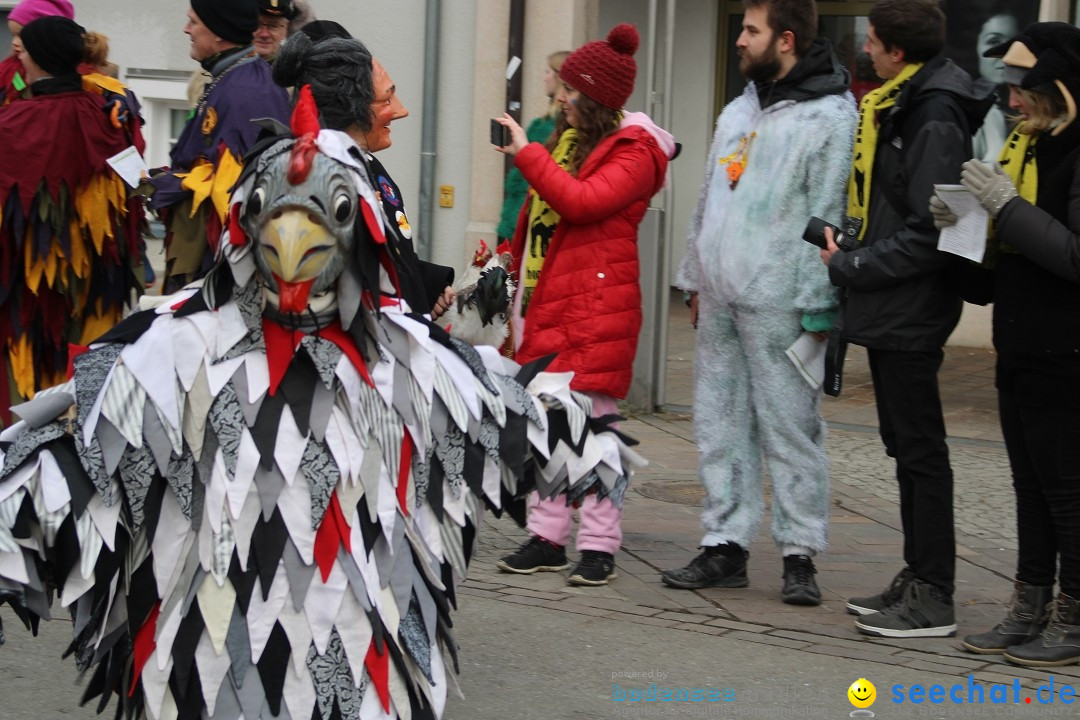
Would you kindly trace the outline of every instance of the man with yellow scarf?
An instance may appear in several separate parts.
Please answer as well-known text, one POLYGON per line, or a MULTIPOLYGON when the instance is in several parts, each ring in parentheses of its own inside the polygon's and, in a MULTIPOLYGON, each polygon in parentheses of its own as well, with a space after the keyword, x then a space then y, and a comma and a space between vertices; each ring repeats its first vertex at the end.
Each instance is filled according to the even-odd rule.
POLYGON ((953 600, 955 565, 953 514, 953 483, 937 377, 943 357, 942 347, 958 321, 963 303, 946 278, 949 256, 936 250, 938 234, 927 206, 934 184, 958 182, 961 164, 972 155, 971 135, 985 113, 987 101, 974 98, 970 76, 941 55, 945 33, 945 18, 936 0, 879 0, 871 10, 865 47, 877 75, 887 82, 862 100, 848 194, 848 231, 857 233, 858 245, 842 253, 831 240, 822 254, 833 284, 843 288, 847 297, 842 314, 842 339, 867 348, 877 404, 880 432, 888 455, 895 458, 900 495, 904 567, 881 594, 848 600, 848 611, 861 616, 855 626, 864 634, 897 638, 953 636, 956 630, 953 600))

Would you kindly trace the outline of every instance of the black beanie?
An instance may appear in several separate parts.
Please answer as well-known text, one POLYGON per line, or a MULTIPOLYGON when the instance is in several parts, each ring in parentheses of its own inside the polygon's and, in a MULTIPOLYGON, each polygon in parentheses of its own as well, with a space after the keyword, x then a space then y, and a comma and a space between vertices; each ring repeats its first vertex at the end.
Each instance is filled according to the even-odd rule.
POLYGON ((53 76, 69 75, 77 72, 77 66, 82 62, 85 44, 84 37, 85 30, 72 20, 58 16, 48 16, 32 21, 23 28, 20 35, 23 46, 34 62, 43 70, 53 76))
POLYGON ((191 0, 191 7, 205 26, 223 40, 241 45, 251 44, 253 35, 258 27, 259 17, 257 0, 191 0))

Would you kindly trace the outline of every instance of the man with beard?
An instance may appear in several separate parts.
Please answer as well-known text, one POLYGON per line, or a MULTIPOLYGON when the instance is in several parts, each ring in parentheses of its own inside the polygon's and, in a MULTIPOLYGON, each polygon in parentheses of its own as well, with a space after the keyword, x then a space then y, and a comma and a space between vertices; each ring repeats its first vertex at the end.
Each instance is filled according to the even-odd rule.
POLYGON ((817 12, 814 0, 745 0, 744 26, 737 41, 741 73, 750 81, 742 95, 727 106, 718 118, 704 181, 676 284, 690 292, 691 322, 697 327, 694 422, 700 453, 699 474, 705 489, 702 551, 687 567, 663 572, 662 579, 669 587, 746 587, 748 547, 764 514, 762 461, 772 480, 772 535, 783 556, 783 602, 814 606, 821 602, 812 556, 826 548, 829 517, 827 464, 819 391, 805 380, 784 352, 805 332, 821 334, 831 327, 837 299, 813 247, 800 238, 812 215, 837 223, 842 215, 856 116, 848 75, 825 38, 816 38, 817 12))
POLYGON ((977 128, 993 98, 974 98, 970 76, 940 55, 945 39, 945 18, 936 0, 879 0, 870 11, 865 50, 884 85, 862 98, 848 198, 849 229, 859 246, 843 253, 830 241, 821 253, 833 283, 847 290, 841 333, 844 340, 866 347, 874 388, 881 436, 888 455, 896 460, 905 565, 882 593, 848 600, 848 611, 861 616, 855 626, 865 634, 890 637, 933 637, 954 635, 956 627, 953 600, 955 565, 953 514, 953 483, 937 376, 943 357, 942 347, 958 321, 962 305, 950 267, 952 256, 937 250, 938 235, 927 203, 935 185, 959 182, 962 163, 972 157, 972 129, 977 128))

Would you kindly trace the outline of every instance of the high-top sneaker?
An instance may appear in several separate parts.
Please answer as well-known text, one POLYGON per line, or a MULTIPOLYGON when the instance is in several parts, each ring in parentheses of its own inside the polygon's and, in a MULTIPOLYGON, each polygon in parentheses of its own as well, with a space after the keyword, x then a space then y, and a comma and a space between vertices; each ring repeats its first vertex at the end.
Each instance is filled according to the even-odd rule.
POLYGON ((1007 609, 1006 617, 993 628, 986 632, 965 636, 962 641, 963 647, 972 652, 983 654, 1002 654, 1009 648, 1026 643, 1036 638, 1045 626, 1048 618, 1048 607, 1052 599, 1052 586, 1035 586, 1016 580, 1014 592, 1007 609))
POLYGON ((862 615, 855 623, 857 629, 864 634, 883 637, 900 638, 929 637, 950 637, 955 635, 956 628, 954 608, 951 596, 945 590, 914 577, 906 586, 900 601, 879 612, 862 615))
POLYGON ((1004 653, 1004 659, 1023 666, 1046 667, 1067 665, 1080 662, 1080 601, 1062 593, 1052 605, 1051 613, 1046 626, 1038 637, 1026 643, 1008 648, 1004 653))
POLYGON ((881 593, 871 596, 850 598, 845 606, 849 613, 857 615, 866 615, 874 612, 878 612, 900 601, 908 583, 915 578, 915 573, 910 567, 904 567, 881 593))

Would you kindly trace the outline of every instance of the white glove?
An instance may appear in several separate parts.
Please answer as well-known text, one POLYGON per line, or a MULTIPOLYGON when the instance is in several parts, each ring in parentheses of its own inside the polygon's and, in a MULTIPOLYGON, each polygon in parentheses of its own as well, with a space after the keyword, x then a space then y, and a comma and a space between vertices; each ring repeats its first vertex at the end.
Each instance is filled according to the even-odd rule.
POLYGON ((973 158, 962 165, 961 183, 974 195, 988 212, 991 217, 995 219, 1003 207, 1018 194, 1012 180, 1006 175, 998 162, 991 165, 973 158))
POLYGON ((929 206, 929 210, 933 218, 933 222, 935 227, 940 230, 953 226, 957 223, 958 219, 948 206, 935 192, 930 199, 929 206))

